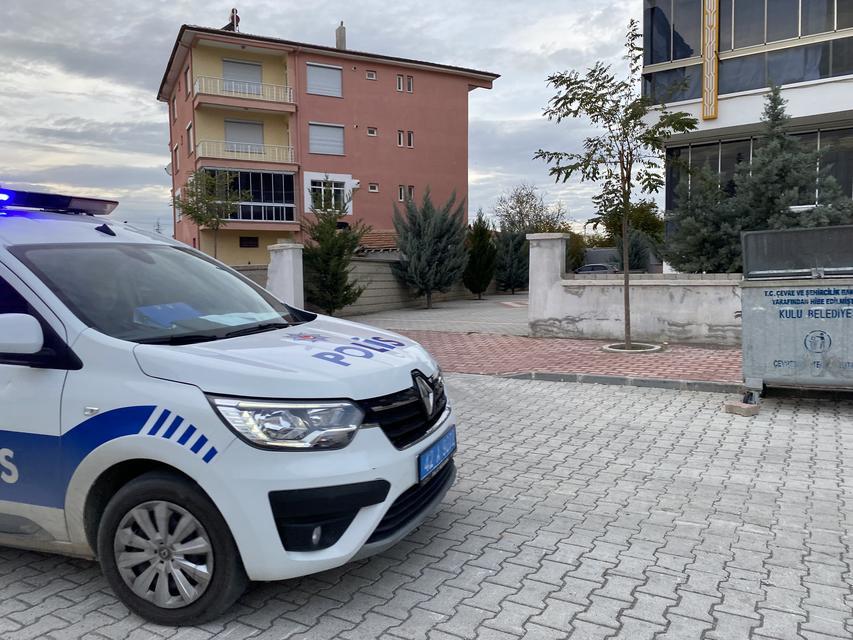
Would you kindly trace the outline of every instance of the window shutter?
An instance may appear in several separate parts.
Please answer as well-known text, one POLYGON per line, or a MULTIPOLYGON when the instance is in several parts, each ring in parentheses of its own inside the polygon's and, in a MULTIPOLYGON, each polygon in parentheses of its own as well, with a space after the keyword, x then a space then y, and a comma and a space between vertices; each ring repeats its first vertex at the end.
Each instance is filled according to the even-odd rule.
POLYGON ((311 153, 332 154, 344 154, 344 128, 336 126, 309 124, 309 150, 311 153))
POLYGON ((341 69, 320 66, 309 64, 307 66, 307 93, 340 97, 342 96, 342 73, 341 69))
POLYGON ((262 79, 262 65, 249 63, 229 61, 223 61, 224 90, 233 92, 259 94, 261 90, 260 86, 262 79))

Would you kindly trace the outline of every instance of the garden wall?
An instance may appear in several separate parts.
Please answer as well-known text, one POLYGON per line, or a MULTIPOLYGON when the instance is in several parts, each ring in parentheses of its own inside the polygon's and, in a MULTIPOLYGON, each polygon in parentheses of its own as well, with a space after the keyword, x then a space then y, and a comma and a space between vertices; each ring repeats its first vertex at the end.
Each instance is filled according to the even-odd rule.
MULTIPOLYGON (((730 346, 741 344, 741 319, 740 274, 637 274, 631 276, 631 304, 632 334, 635 339, 656 342, 690 343, 730 346)), ((586 275, 565 275, 565 234, 532 234, 527 237, 530 241, 530 290, 529 313, 530 335, 540 337, 591 338, 618 341, 624 339, 622 274, 586 275)))

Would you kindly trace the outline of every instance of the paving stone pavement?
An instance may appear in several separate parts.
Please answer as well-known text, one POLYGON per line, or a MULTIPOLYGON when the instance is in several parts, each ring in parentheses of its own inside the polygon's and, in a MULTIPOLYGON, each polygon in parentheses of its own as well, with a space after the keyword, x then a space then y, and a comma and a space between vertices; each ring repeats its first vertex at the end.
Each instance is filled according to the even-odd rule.
POLYGON ((118 604, 93 562, 0 548, 0 639, 29 639, 146 640, 382 638, 415 640, 597 638, 828 640, 853 637, 853 555, 850 548, 853 519, 853 401, 769 399, 757 417, 745 418, 722 413, 720 394, 450 375, 447 382, 459 416, 459 478, 439 512, 403 542, 382 555, 310 577, 254 586, 222 620, 201 627, 177 629, 147 624, 118 604))

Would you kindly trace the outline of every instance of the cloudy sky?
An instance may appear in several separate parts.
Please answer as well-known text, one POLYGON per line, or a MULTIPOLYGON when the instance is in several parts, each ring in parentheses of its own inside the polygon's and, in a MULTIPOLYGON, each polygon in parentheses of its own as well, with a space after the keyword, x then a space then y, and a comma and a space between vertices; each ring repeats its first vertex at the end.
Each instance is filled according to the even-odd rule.
POLYGON ((490 211, 499 194, 521 181, 537 185, 549 201, 562 200, 575 220, 590 217, 592 186, 576 184, 555 185, 542 162, 531 160, 536 149, 576 149, 587 131, 583 122, 551 123, 540 115, 551 94, 545 79, 552 72, 585 67, 600 58, 620 64, 622 35, 630 17, 639 17, 640 0, 529 0, 523 3, 505 0, 434 1, 428 4, 406 0, 328 0, 320 6, 289 0, 141 0, 4 0, 0 30, 0 184, 115 197, 122 201, 116 215, 151 229, 157 222, 170 233, 169 179, 163 168, 169 162, 166 110, 154 97, 180 24, 222 27, 233 5, 240 10, 242 31, 332 46, 335 26, 345 20, 349 48, 483 69, 501 74, 492 91, 476 90, 470 94, 470 207, 490 211))

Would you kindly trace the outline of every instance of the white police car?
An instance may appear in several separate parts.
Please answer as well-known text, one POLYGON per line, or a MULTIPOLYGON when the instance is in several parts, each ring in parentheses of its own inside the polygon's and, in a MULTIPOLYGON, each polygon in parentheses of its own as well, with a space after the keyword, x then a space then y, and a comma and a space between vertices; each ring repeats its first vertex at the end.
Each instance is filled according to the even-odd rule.
POLYGON ((92 215, 111 211, 116 202, 0 190, 0 544, 98 558, 113 589, 134 612, 161 624, 197 623, 214 618, 232 604, 250 580, 279 580, 324 570, 385 550, 419 525, 438 504, 454 480, 455 423, 436 363, 421 346, 399 335, 289 307, 227 267, 175 241, 92 215))

